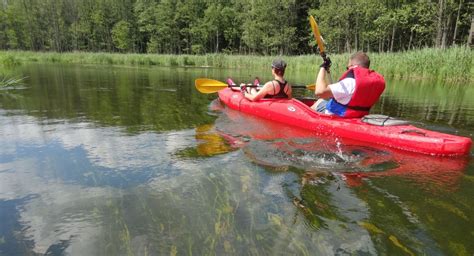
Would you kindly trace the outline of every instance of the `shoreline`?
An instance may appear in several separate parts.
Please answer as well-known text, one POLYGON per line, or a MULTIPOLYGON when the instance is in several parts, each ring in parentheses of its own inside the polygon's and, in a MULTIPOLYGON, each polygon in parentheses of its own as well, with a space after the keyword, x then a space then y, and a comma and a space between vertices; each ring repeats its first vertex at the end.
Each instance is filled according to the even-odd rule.
MULTIPOLYGON (((265 71, 274 58, 283 58, 294 71, 315 73, 321 62, 319 55, 277 56, 212 54, 202 55, 172 55, 150 54, 128 54, 100 52, 96 53, 86 52, 68 52, 64 53, 48 52, 13 51, 0 51, 0 69, 8 69, 26 63, 34 62, 41 63, 99 64, 106 65, 151 66, 202 68, 245 68, 265 71)), ((446 50, 430 48, 410 51, 391 53, 368 53, 371 60, 371 68, 388 77, 394 77, 406 79, 430 79, 452 83, 463 83, 473 84, 474 78, 474 52, 469 47, 453 47, 446 50)), ((335 74, 343 73, 350 53, 329 55, 333 63, 332 70, 335 74)))

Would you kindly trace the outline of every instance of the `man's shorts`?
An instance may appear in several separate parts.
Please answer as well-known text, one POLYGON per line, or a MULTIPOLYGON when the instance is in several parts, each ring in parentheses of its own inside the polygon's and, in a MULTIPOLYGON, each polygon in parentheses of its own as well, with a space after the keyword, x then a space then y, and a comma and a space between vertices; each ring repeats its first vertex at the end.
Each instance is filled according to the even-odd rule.
POLYGON ((316 111, 320 113, 326 113, 326 106, 328 102, 327 100, 322 100, 316 107, 316 111))

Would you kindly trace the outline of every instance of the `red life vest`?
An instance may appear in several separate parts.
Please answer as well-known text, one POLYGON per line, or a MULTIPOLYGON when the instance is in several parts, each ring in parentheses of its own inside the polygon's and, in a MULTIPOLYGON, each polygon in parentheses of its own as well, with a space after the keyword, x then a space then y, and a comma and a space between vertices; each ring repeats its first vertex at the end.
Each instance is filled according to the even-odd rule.
POLYGON ((355 67, 345 72, 341 77, 339 81, 347 77, 347 74, 351 71, 353 71, 354 77, 356 84, 354 92, 349 103, 345 105, 338 102, 333 98, 329 101, 327 108, 328 110, 341 116, 350 118, 361 117, 368 114, 371 108, 377 101, 385 88, 385 81, 382 75, 379 74, 372 70, 361 67, 355 67), (337 109, 339 110, 334 112, 330 108, 337 109))

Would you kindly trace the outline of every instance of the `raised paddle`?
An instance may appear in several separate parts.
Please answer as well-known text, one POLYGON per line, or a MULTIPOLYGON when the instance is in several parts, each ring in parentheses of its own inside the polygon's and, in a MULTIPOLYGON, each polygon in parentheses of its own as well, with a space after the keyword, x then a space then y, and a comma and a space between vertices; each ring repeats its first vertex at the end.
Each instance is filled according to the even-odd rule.
MULTIPOLYGON (((320 55, 324 61, 324 62, 328 61, 328 58, 325 51, 325 46, 320 33, 318 25, 316 22, 316 21, 312 15, 310 15, 310 23, 313 33, 314 37, 319 48, 319 51, 320 55)), ((329 75, 329 80, 331 83, 332 79, 330 75, 330 71, 328 69, 327 72, 329 75)))
POLYGON ((326 58, 325 49, 324 43, 321 37, 321 35, 319 31, 319 28, 313 16, 311 14, 310 17, 310 22, 314 37, 316 41, 319 48, 320 54, 323 58, 323 59, 326 58))
MULTIPOLYGON (((198 91, 202 93, 208 94, 217 92, 228 87, 241 87, 238 85, 229 85, 226 83, 217 80, 204 78, 199 78, 195 80, 195 86, 198 91)), ((315 89, 315 85, 313 84, 309 84, 311 85, 292 85, 291 84, 292 88, 301 88, 313 90, 315 89)), ((258 87, 258 85, 245 85, 248 87, 258 87)))
POLYGON ((313 33, 315 39, 318 47, 319 47, 320 56, 326 61, 327 58, 325 50, 325 46, 320 33, 318 25, 316 21, 312 15, 310 15, 310 23, 313 33))

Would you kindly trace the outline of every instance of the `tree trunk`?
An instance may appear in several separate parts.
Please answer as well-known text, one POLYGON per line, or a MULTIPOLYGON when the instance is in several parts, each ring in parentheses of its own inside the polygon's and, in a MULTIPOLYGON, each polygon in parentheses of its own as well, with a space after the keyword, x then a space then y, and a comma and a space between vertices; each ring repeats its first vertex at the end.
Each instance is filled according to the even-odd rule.
POLYGON ((456 41, 457 32, 459 23, 460 21, 459 22, 460 17, 460 13, 462 6, 463 0, 460 0, 459 3, 457 15, 456 20, 453 36, 452 46, 453 45, 455 45, 456 41))
POLYGON ((351 52, 351 46, 349 41, 349 37, 346 37, 345 44, 346 52, 351 52))
MULTIPOLYGON (((28 50, 38 50, 35 46, 35 36, 34 36, 32 23, 31 21, 32 15, 29 14, 29 10, 28 6, 29 6, 24 0, 23 2, 23 6, 25 13, 28 18, 27 17, 29 33, 31 37, 30 40, 30 49, 28 50)), ((6 3, 5 1, 5 5, 6 7, 6 3)))
POLYGON ((452 19, 451 15, 450 15, 447 20, 445 26, 444 24, 442 40, 441 44, 441 48, 444 49, 445 49, 447 44, 446 45, 447 39, 448 29, 449 29, 451 25, 451 21, 452 19))
POLYGON ((412 49, 411 48, 411 46, 413 39, 413 33, 414 33, 412 29, 411 31, 408 45, 408 50, 412 49))
POLYGON ((471 26, 469 34, 468 40, 467 42, 468 46, 472 44, 473 43, 472 39, 474 35, 474 15, 472 15, 471 18, 471 26))
POLYGON ((191 36, 189 32, 188 31, 187 39, 188 37, 187 44, 187 49, 186 54, 190 54, 191 52, 191 44, 192 46, 191 36))
POLYGON ((218 53, 219 51, 219 30, 217 30, 216 37, 216 51, 214 52, 218 53))
POLYGON ((402 51, 404 51, 407 49, 405 48, 406 46, 404 43, 404 41, 401 35, 399 38, 399 46, 402 51))
POLYGON ((346 32, 345 39, 345 44, 346 52, 351 52, 351 45, 350 41, 351 29, 351 25, 350 27, 351 22, 350 18, 349 18, 345 27, 345 34, 346 32))
POLYGON ((358 51, 358 20, 356 17, 355 32, 355 51, 358 51))
POLYGON ((439 0, 438 5, 438 13, 437 30, 437 34, 435 44, 436 47, 439 48, 441 44, 443 28, 443 18, 445 1, 441 0, 439 0))
POLYGON ((53 17, 53 31, 54 43, 53 41, 54 46, 54 50, 58 52, 61 52, 61 46, 59 22, 58 23, 59 18, 57 14, 57 11, 55 6, 51 6, 51 7, 50 11, 53 17))
POLYGON ((355 51, 358 51, 358 39, 357 32, 356 30, 355 39, 355 51))
POLYGON ((391 41, 390 48, 390 52, 393 52, 395 38, 396 26, 397 25, 394 25, 392 31, 391 41))

